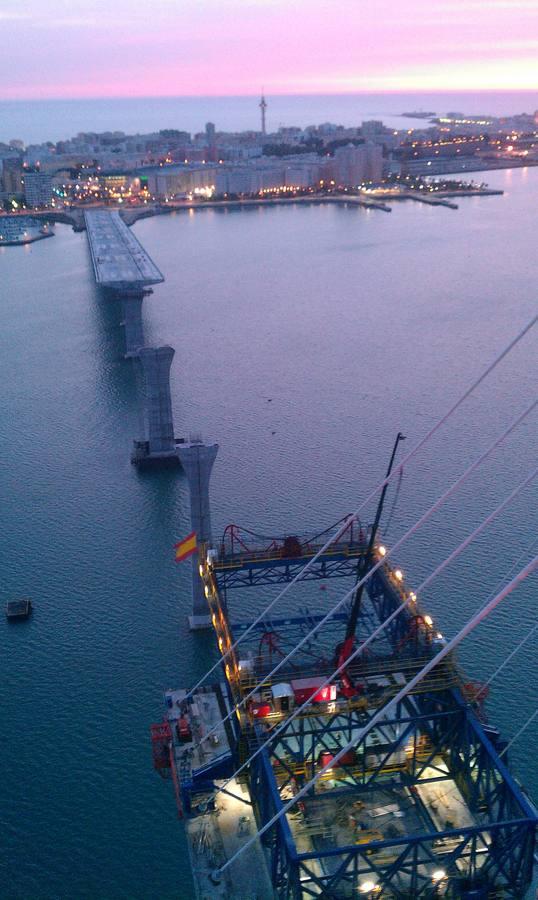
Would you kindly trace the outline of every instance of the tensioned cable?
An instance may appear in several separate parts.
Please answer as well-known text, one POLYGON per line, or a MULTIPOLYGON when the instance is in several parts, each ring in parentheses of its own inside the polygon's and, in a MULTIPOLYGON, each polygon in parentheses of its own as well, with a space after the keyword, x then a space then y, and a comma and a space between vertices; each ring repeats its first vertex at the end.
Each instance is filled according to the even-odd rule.
POLYGON ((318 622, 272 670, 264 676, 248 694, 218 723, 204 735, 200 742, 201 744, 208 739, 227 721, 233 716, 234 712, 244 706, 263 685, 269 679, 280 670, 305 643, 332 618, 338 610, 354 593, 361 586, 382 566, 387 558, 393 553, 433 515, 443 504, 467 479, 475 470, 490 454, 524 419, 538 405, 538 401, 534 401, 493 443, 460 477, 400 539, 366 574, 363 579, 351 588, 326 615, 322 620, 318 622))
POLYGON ((332 759, 287 802, 269 820, 261 829, 241 846, 217 871, 220 875, 248 848, 281 818, 300 799, 311 789, 324 774, 328 771, 353 747, 362 741, 366 734, 407 696, 421 680, 447 656, 485 618, 526 578, 538 568, 538 554, 484 607, 470 619, 454 638, 449 641, 390 701, 378 710, 361 730, 358 735, 354 737, 332 757, 332 759))
POLYGON ((305 574, 328 548, 342 535, 350 524, 385 485, 398 475, 407 464, 490 374, 532 328, 538 320, 538 313, 527 324, 447 411, 430 429, 426 434, 392 471, 384 480, 377 485, 355 511, 344 522, 341 526, 325 543, 301 570, 266 607, 262 612, 234 642, 226 652, 222 658, 215 663, 186 695, 185 700, 189 699, 211 674, 219 668, 221 664, 267 615, 279 600, 299 581, 303 579, 305 574))
POLYGON ((511 660, 535 633, 538 629, 538 621, 503 661, 488 679, 483 683, 472 700, 476 700, 491 683, 502 671, 511 660))
POLYGON ((267 680, 279 671, 306 642, 331 619, 342 606, 384 563, 389 556, 400 548, 402 544, 418 530, 470 476, 496 448, 534 409, 538 404, 538 400, 534 400, 508 427, 467 469, 404 534, 382 558, 370 568, 363 578, 348 591, 342 597, 337 603, 295 646, 276 666, 259 681, 251 691, 247 694, 230 710, 226 716, 209 730, 200 740, 200 744, 207 740, 227 721, 233 716, 235 712, 245 705, 267 680))
POLYGON ((527 555, 533 552, 538 543, 538 539, 534 536, 527 549, 526 549, 521 552, 510 566, 508 570, 500 580, 497 587, 495 589, 485 602, 486 604, 492 595, 499 590, 519 564, 527 555))
POLYGON ((516 733, 508 743, 504 749, 500 752, 499 756, 502 757, 514 743, 532 723, 538 715, 538 707, 532 715, 516 733))
MULTIPOLYGON (((481 684, 475 695, 471 698, 471 702, 476 701, 485 688, 489 686, 510 660, 527 641, 538 627, 538 623, 524 638, 511 653, 492 674, 485 683, 481 684)), ((537 539, 534 536, 528 548, 522 551, 511 565, 494 590, 486 599, 485 604, 498 591, 516 568, 524 557, 533 552, 538 543, 537 539)))
MULTIPOLYGON (((440 563, 437 567, 417 588, 417 593, 422 591, 479 536, 519 493, 527 487, 538 474, 537 466, 474 530, 444 561, 440 563)), ((409 595, 374 631, 328 678, 318 686, 317 690, 321 691, 331 683, 356 658, 364 652, 367 648, 392 621, 415 599, 409 595)), ((241 765, 226 782, 217 789, 216 794, 222 791, 267 747, 273 742, 276 737, 288 728, 289 724, 311 704, 311 697, 300 706, 294 709, 292 713, 275 729, 270 733, 266 741, 259 746, 246 762, 241 765)), ((531 636, 527 635, 526 640, 531 636)))

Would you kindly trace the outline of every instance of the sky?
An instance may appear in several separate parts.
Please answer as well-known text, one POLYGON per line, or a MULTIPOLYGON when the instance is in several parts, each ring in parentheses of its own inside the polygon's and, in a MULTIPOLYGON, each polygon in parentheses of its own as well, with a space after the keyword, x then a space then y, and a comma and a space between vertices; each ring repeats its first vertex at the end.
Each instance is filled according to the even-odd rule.
POLYGON ((268 94, 409 91, 513 90, 538 89, 538 0, 0 0, 0 45, 2 49, 1 99, 258 94, 263 84, 268 94))

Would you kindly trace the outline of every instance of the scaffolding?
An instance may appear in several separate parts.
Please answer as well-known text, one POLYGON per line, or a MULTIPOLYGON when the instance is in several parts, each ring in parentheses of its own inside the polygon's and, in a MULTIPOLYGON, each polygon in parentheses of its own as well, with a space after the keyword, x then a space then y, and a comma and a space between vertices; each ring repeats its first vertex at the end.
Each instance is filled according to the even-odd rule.
MULTIPOLYGON (((292 708, 298 704, 299 685, 328 677, 335 668, 335 652, 350 610, 342 610, 271 679, 263 677, 326 613, 309 608, 280 619, 259 622, 238 651, 233 644, 251 625, 231 622, 229 593, 234 589, 285 582, 314 557, 321 542, 297 538, 256 542, 236 533, 221 542, 219 552, 199 562, 218 649, 223 656, 223 681, 214 689, 223 715, 228 715, 224 753, 204 766, 184 768, 185 753, 172 733, 172 759, 178 767, 181 805, 195 816, 200 796, 204 810, 219 797, 236 769, 250 760, 239 779, 260 830, 320 769, 329 766, 309 792, 265 833, 260 841, 274 897, 289 900, 311 897, 344 898, 362 896, 374 898, 445 897, 475 900, 500 896, 522 899, 531 881, 537 814, 500 756, 505 746, 495 729, 485 724, 480 695, 450 655, 366 734, 363 728, 436 653, 443 638, 405 585, 401 572, 385 562, 371 576, 360 614, 358 632, 363 642, 379 622, 395 614, 388 628, 348 669, 356 689, 354 695, 311 693, 311 703, 287 723, 292 708), (330 760, 352 741, 353 747, 333 767, 330 760), (241 703, 263 681, 258 696, 241 703), (396 613, 405 597, 412 601, 396 613)), ((320 556, 310 571, 311 578, 351 578, 364 551, 368 533, 361 530, 320 556)), ((189 716, 189 705, 199 706, 197 692, 179 713, 189 716)))

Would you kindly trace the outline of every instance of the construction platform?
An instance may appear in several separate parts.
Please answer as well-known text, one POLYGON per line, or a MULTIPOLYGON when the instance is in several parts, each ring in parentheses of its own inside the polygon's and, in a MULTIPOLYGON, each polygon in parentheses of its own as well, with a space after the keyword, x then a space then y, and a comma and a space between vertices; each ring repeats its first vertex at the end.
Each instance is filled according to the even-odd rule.
POLYGON ((94 210, 87 210, 84 215, 96 283, 101 287, 121 292, 142 292, 151 285, 163 282, 164 277, 132 232, 123 221, 118 211, 94 210))
POLYGON ((396 704, 388 705, 446 642, 430 616, 421 610, 419 598, 406 586, 403 573, 385 560, 385 548, 377 544, 369 566, 379 563, 362 598, 354 646, 371 639, 367 651, 350 662, 344 677, 333 677, 350 608, 346 603, 325 621, 334 603, 326 579, 340 578, 339 586, 355 585, 357 564, 367 550, 369 533, 345 531, 337 543, 313 563, 310 581, 297 585, 308 593, 306 608, 248 623, 231 621, 232 590, 264 584, 262 602, 265 607, 272 585, 285 583, 299 566, 313 561, 322 536, 276 540, 257 546, 237 529, 212 550, 204 547, 198 560, 218 650, 223 655, 221 680, 192 693, 167 691, 164 723, 152 727, 154 762, 159 773, 172 775, 180 814, 185 818, 197 897, 266 897, 295 900, 312 897, 399 900, 440 897, 479 900, 525 897, 532 878, 537 812, 511 773, 499 732, 487 722, 481 686, 468 680, 451 653, 396 704), (317 781, 285 813, 283 808, 317 774, 317 781), (390 626, 373 638, 374 628, 394 613, 390 626), (238 851, 254 838, 248 848, 220 872, 238 851), (258 835, 280 813, 280 818, 258 835))

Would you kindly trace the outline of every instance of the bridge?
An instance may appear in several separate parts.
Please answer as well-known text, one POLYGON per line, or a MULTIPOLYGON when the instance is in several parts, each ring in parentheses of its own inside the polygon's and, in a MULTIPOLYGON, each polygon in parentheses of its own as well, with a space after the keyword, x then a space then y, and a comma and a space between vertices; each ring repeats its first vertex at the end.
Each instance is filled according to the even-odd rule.
MULTIPOLYGON (((194 551, 191 556, 193 606, 190 627, 213 629, 218 659, 193 687, 165 691, 166 718, 150 728, 155 769, 173 782, 179 816, 183 816, 197 896, 236 896, 238 885, 254 885, 259 900, 306 900, 317 896, 344 900, 361 895, 372 900, 446 897, 452 900, 488 900, 525 897, 532 879, 538 812, 510 770, 509 749, 538 714, 538 709, 507 743, 488 720, 484 703, 489 685, 523 641, 483 684, 467 678, 454 655, 459 644, 526 578, 538 569, 538 555, 490 596, 453 637, 446 639, 422 604, 422 593, 538 475, 537 467, 412 591, 391 555, 440 508, 537 405, 536 399, 444 492, 390 549, 377 541, 387 485, 538 320, 537 315, 393 470, 393 464, 401 433, 397 435, 385 478, 375 489, 381 492, 373 525, 362 527, 357 514, 370 503, 373 493, 352 513, 330 528, 312 535, 289 532, 274 537, 229 524, 218 543, 212 540, 208 481, 217 448, 194 442, 180 446, 179 457, 189 481, 194 551), (334 603, 335 586, 321 581, 345 577, 344 593, 334 603), (253 599, 244 600, 245 591, 260 593, 262 609, 253 616, 253 599), (287 593, 297 583, 299 596, 291 603, 287 593), (278 619, 272 612, 280 602, 278 619)), ((445 610, 461 597, 441 596, 445 610)))
POLYGON ((96 282, 99 286, 121 292, 142 292, 151 285, 163 282, 164 277, 143 247, 121 218, 118 211, 93 210, 85 212, 84 216, 96 282))
POLYGON ((327 619, 326 606, 311 593, 305 610, 289 611, 283 619, 261 614, 255 621, 233 620, 230 587, 264 588, 273 570, 281 569, 280 584, 289 581, 289 566, 322 566, 334 554, 348 569, 326 569, 324 578, 355 575, 370 532, 348 517, 349 525, 325 554, 322 535, 268 538, 231 525, 208 554, 192 557, 200 574, 222 664, 218 683, 167 693, 167 718, 152 728, 155 768, 162 774, 171 773, 180 815, 184 815, 197 889, 208 894, 215 883, 233 893, 237 880, 236 859, 242 859, 241 877, 257 878, 259 896, 298 900, 320 895, 342 898, 360 895, 398 900, 444 896, 464 900, 524 896, 531 877, 537 812, 506 766, 506 744, 485 716, 483 685, 468 681, 451 652, 433 668, 440 648, 450 648, 397 568, 385 561, 385 548, 377 545, 371 563, 378 562, 361 601, 358 634, 368 652, 347 665, 354 693, 345 693, 334 669, 349 610, 346 606, 327 619), (263 830, 272 827, 270 842, 261 843, 263 830), (279 816, 298 798, 293 814, 279 816), (393 621, 381 637, 380 623, 393 621))
MULTIPOLYGON (((153 347, 146 346, 142 315, 143 298, 152 292, 150 286, 164 281, 163 275, 116 210, 91 209, 83 212, 96 284, 107 291, 121 303, 125 338, 125 357, 132 358, 142 389, 140 394, 142 433, 134 442, 131 462, 139 467, 179 465, 180 454, 178 445, 187 443, 175 439, 170 386, 170 369, 175 350, 168 345, 153 347)), ((188 453, 183 447, 183 456, 188 453)))
MULTIPOLYGON (((325 550, 323 546, 332 529, 328 529, 316 535, 299 535, 275 537, 266 537, 232 524, 226 528, 212 560, 212 565, 221 590, 225 592, 234 588, 286 583, 291 581, 308 563, 309 567, 304 575, 304 580, 308 581, 356 575, 359 560, 365 557, 370 533, 369 529, 364 530, 356 521, 351 518, 339 538, 325 550)), ((345 517, 333 526, 345 525, 349 517, 345 517)))

